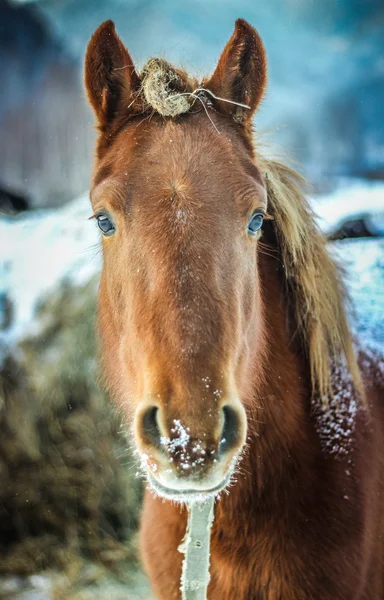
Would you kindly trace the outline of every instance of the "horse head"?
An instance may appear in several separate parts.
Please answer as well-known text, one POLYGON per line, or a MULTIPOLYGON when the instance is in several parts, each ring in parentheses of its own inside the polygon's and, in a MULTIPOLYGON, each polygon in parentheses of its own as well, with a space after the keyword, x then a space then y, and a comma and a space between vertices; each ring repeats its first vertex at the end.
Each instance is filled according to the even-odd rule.
POLYGON ((266 186, 263 173, 257 165, 251 141, 251 122, 266 85, 266 55, 259 35, 246 21, 238 20, 232 37, 228 43, 211 78, 198 82, 159 59, 151 59, 138 76, 128 51, 117 36, 112 21, 104 22, 93 35, 87 50, 85 76, 87 95, 97 117, 100 132, 91 194, 94 216, 101 231, 104 258, 99 301, 99 318, 104 369, 108 385, 126 420, 132 424, 134 439, 150 483, 160 494, 176 498, 217 492, 227 485, 246 440, 247 424, 245 408, 264 356, 264 322, 258 271, 257 248, 264 218, 268 218, 266 186))

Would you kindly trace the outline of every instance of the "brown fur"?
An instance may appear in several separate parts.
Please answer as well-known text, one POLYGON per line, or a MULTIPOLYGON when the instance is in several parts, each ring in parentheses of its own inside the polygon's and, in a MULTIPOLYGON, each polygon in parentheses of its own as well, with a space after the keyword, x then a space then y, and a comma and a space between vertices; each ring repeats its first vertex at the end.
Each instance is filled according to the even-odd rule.
MULTIPOLYGON (((142 398, 149 394, 158 397, 169 426, 173 418, 182 418, 195 434, 213 436, 209 414, 217 411, 217 404, 201 383, 207 375, 212 389, 220 389, 224 395, 236 388, 247 413, 248 441, 236 484, 217 502, 212 537, 210 600, 378 600, 384 597, 382 560, 383 426, 382 381, 373 361, 362 353, 358 369, 345 316, 343 284, 300 188, 299 177, 287 167, 262 158, 252 146, 251 119, 262 96, 266 80, 266 57, 260 38, 249 24, 239 21, 212 77, 199 85, 177 70, 181 86, 170 93, 191 92, 201 87, 235 104, 224 103, 203 92, 188 112, 166 119, 149 106, 127 51, 117 37, 111 21, 101 25, 90 41, 86 62, 86 83, 89 97, 98 118, 100 131, 92 196, 94 211, 107 210, 115 219, 117 234, 103 240, 104 265, 100 291, 99 316, 105 379, 128 424, 142 398), (332 382, 330 364, 344 355, 353 378, 356 398, 367 397, 357 412, 355 426, 344 452, 327 451, 321 444, 314 407, 337 402, 343 382, 332 382), (252 212, 263 205, 275 220, 266 224, 260 241, 246 239, 245 228, 252 212), (235 103, 248 104, 249 110, 235 103)), ((146 493, 142 518, 141 541, 144 563, 158 599, 179 598, 181 556, 177 550, 186 528, 186 510, 146 493)))

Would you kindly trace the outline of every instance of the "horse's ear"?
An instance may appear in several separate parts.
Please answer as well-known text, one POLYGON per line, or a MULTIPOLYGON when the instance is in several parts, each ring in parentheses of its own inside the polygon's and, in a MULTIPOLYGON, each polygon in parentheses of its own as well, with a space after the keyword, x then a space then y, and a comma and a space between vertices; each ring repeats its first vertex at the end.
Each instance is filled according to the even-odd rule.
POLYGON ((214 73, 208 81, 203 85, 217 96, 229 101, 246 105, 250 108, 243 108, 227 102, 218 102, 221 111, 230 114, 239 122, 245 123, 251 119, 263 95, 267 79, 267 66, 266 53, 261 39, 256 30, 243 19, 237 19, 232 37, 225 47, 214 73))
POLYGON ((101 127, 107 126, 118 112, 129 107, 133 110, 135 101, 139 94, 140 86, 140 80, 135 70, 132 59, 124 45, 116 34, 114 22, 109 20, 101 24, 94 33, 88 45, 85 61, 85 85, 89 101, 95 112, 101 127))

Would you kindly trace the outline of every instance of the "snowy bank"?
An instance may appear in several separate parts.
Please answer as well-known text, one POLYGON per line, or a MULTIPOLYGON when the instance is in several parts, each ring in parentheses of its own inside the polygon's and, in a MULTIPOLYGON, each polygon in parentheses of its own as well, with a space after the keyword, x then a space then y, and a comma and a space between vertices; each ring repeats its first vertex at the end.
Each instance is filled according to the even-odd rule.
POLYGON ((64 282, 76 287, 85 285, 100 272, 101 265, 98 230, 94 222, 88 220, 92 212, 90 205, 88 194, 84 195, 61 208, 23 213, 17 217, 0 217, 0 236, 1 244, 0 267, 0 353, 15 345, 24 337, 38 333, 39 329, 36 313, 40 303, 53 292, 64 282))
POLYGON ((351 318, 352 327, 361 340, 376 345, 380 344, 384 348, 384 238, 378 239, 356 240, 345 240, 332 244, 335 256, 346 272, 346 282, 353 304, 351 318))
POLYGON ((384 236, 384 182, 360 180, 342 180, 338 188, 332 193, 315 196, 311 199, 311 203, 317 218, 320 228, 327 234, 333 232, 345 221, 353 218, 364 217, 368 223, 369 229, 373 235, 379 235, 384 236))

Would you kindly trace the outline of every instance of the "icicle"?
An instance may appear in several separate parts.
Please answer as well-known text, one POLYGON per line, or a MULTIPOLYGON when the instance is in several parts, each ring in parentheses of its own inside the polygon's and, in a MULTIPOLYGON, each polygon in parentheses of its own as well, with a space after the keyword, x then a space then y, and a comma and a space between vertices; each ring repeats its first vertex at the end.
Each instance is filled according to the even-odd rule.
POLYGON ((183 561, 181 582, 182 600, 207 600, 207 589, 210 579, 209 567, 210 565, 210 540, 211 528, 214 516, 214 498, 213 496, 202 502, 193 502, 188 504, 188 521, 186 533, 182 543, 178 549, 185 555, 183 561))

